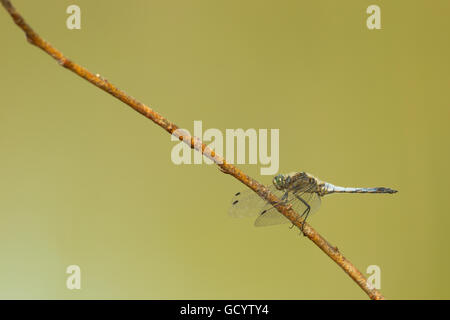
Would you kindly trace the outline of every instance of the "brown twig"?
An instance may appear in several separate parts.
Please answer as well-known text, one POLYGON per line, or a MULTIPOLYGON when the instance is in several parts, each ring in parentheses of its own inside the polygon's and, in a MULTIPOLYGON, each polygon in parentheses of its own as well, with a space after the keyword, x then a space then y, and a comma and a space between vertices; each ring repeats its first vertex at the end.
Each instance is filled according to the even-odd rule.
MULTIPOLYGON (((259 183, 234 166, 227 163, 223 157, 217 154, 203 143, 198 138, 190 136, 173 123, 172 123, 148 106, 138 101, 99 76, 92 73, 83 67, 66 58, 61 52, 39 36, 25 21, 12 5, 9 0, 0 0, 2 4, 11 16, 15 23, 25 32, 28 42, 40 48, 57 60, 60 65, 66 68, 122 101, 138 112, 148 118, 171 134, 186 142, 192 148, 200 152, 216 163, 223 172, 231 175, 243 183, 270 203, 278 203, 279 199, 267 190, 265 186, 259 183)), ((367 294, 370 298, 375 300, 384 299, 380 292, 375 289, 370 288, 364 275, 332 245, 308 224, 305 223, 303 231, 305 235, 343 269, 367 294)), ((301 230, 303 222, 299 215, 288 206, 283 205, 279 205, 275 208, 301 230)))

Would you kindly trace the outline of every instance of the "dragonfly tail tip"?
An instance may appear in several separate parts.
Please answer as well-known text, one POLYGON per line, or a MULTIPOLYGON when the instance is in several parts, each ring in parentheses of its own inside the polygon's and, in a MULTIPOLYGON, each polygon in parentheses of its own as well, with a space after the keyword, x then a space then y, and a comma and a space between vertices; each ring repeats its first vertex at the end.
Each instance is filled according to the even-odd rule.
POLYGON ((396 193, 399 191, 389 188, 381 187, 377 189, 379 190, 379 191, 383 193, 387 193, 392 194, 396 193))

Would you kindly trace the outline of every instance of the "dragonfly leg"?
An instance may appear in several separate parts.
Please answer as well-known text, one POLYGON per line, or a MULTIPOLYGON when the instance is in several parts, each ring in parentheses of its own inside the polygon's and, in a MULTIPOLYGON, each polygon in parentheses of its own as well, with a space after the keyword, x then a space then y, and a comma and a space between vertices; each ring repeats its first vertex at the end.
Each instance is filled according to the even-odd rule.
POLYGON ((276 206, 281 205, 285 205, 286 203, 286 201, 288 197, 288 192, 286 192, 282 197, 280 202, 273 204, 273 207, 277 208, 276 207, 276 206))
POLYGON ((303 220, 301 230, 304 236, 306 236, 306 234, 304 232, 304 225, 306 221, 307 217, 308 218, 310 211, 309 207, 306 211, 305 209, 305 212, 306 214, 304 219, 303 220))
MULTIPOLYGON (((285 192, 282 197, 280 202, 277 203, 272 206, 276 208, 276 206, 283 204, 283 205, 287 203, 288 196, 288 192, 285 192)), ((292 204, 289 204, 288 207, 288 209, 291 209, 292 208, 292 204)), ((294 224, 293 224, 288 228, 292 229, 294 226, 294 224)))
POLYGON ((300 215, 300 217, 301 219, 304 215, 305 217, 303 219, 301 229, 302 232, 305 236, 304 231, 304 225, 306 221, 307 217, 308 219, 309 213, 311 208, 309 204, 299 196, 295 194, 294 195, 295 197, 303 203, 306 207, 305 211, 300 215))
MULTIPOLYGON (((282 200, 278 203, 273 206, 275 207, 280 204, 285 204, 288 197, 288 192, 286 192, 281 199, 282 200)), ((291 209, 292 208, 292 204, 289 204, 288 207, 288 209, 291 209)), ((293 224, 288 228, 292 229, 294 226, 294 224, 293 224)))

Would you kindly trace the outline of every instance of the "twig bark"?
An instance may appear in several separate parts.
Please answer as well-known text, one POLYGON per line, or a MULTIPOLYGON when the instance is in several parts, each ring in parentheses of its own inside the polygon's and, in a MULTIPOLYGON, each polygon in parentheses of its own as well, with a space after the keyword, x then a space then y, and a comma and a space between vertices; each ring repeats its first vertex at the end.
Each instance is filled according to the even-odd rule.
MULTIPOLYGON (((14 21, 25 33, 28 42, 40 48, 53 57, 62 66, 66 68, 122 101, 141 114, 148 118, 171 134, 184 141, 192 148, 200 152, 216 163, 223 172, 231 175, 240 181, 270 203, 278 203, 279 199, 269 191, 266 187, 250 177, 236 167, 226 162, 224 158, 216 153, 204 144, 196 137, 192 137, 187 134, 176 125, 148 106, 138 101, 99 76, 92 73, 83 67, 75 63, 67 58, 57 49, 38 35, 25 21, 12 5, 9 0, 0 0, 2 4, 14 21)), ((379 291, 369 286, 365 277, 352 263, 343 256, 337 248, 333 246, 307 223, 306 222, 303 230, 304 234, 344 270, 361 288, 371 299, 377 300, 384 299, 379 291)), ((299 215, 288 206, 282 205, 277 205, 276 209, 300 229, 303 222, 299 215)))

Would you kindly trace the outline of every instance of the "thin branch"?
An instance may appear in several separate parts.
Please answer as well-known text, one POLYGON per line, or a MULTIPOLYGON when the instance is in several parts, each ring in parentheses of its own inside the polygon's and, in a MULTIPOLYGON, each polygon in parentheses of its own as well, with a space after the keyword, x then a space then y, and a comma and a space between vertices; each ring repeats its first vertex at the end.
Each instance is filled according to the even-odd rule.
MULTIPOLYGON (((258 194, 270 203, 279 203, 280 200, 274 195, 263 185, 258 182, 233 165, 227 163, 224 158, 202 143, 199 138, 190 136, 176 125, 148 106, 135 99, 105 80, 100 75, 95 75, 83 67, 66 58, 61 52, 34 32, 12 5, 9 0, 0 0, 2 4, 11 16, 15 23, 25 32, 28 42, 40 48, 53 57, 62 66, 66 68, 117 98, 167 131, 186 143, 192 148, 200 152, 218 165, 221 171, 234 177, 258 194)), ((370 288, 364 275, 332 245, 308 224, 306 222, 303 229, 304 234, 344 270, 361 288, 371 299, 377 300, 384 299, 380 292, 374 288, 370 288)), ((288 206, 282 205, 277 205, 277 210, 293 223, 297 227, 301 229, 303 221, 298 214, 288 206)))

